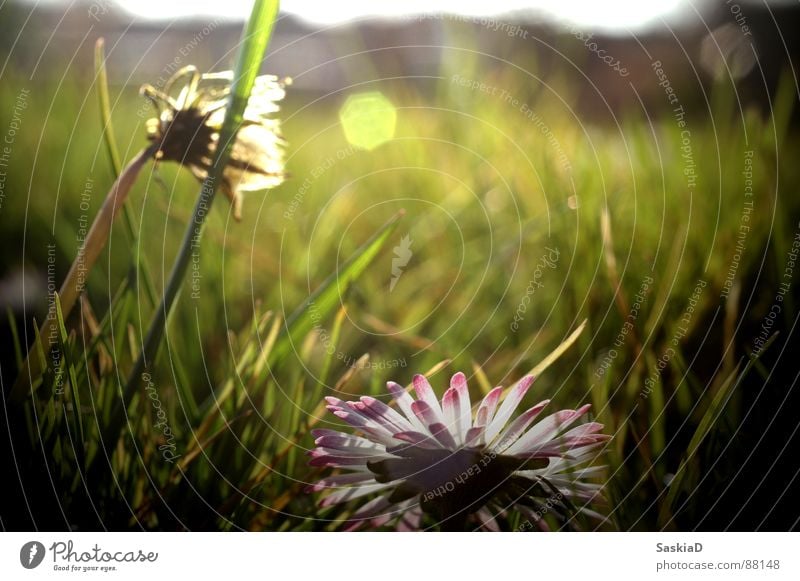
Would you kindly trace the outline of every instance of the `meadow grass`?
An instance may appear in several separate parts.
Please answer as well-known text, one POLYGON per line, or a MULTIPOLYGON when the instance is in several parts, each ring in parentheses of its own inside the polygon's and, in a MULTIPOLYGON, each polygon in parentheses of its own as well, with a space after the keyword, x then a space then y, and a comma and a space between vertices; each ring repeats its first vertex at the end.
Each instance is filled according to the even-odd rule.
MULTIPOLYGON (((538 379, 530 399, 553 398, 561 408, 588 403, 613 438, 607 449, 609 529, 676 527, 676 509, 691 510, 691 492, 714 458, 709 445, 723 411, 728 422, 736 422, 736 389, 745 373, 758 373, 745 359, 753 339, 741 330, 761 318, 771 298, 756 294, 745 306, 734 300, 775 279, 784 250, 771 243, 773 230, 790 232, 797 201, 773 193, 797 181, 798 168, 783 163, 775 174, 774 152, 797 152, 796 140, 773 124, 791 113, 791 98, 779 99, 771 122, 756 110, 734 111, 724 87, 713 88, 714 125, 702 117, 688 120, 698 185, 688 188, 680 131, 670 116, 650 118, 633 111, 613 124, 577 118, 571 109, 569 84, 556 78, 551 92, 514 69, 495 75, 492 81, 526 104, 527 110, 452 82, 452 73, 476 79, 489 73, 467 58, 450 64, 430 90, 408 82, 383 82, 379 87, 398 109, 396 136, 371 152, 349 146, 338 121, 339 95, 314 102, 290 91, 283 113, 291 178, 276 190, 246 198, 243 222, 235 223, 223 198, 209 212, 198 264, 186 279, 151 375, 152 384, 137 392, 127 410, 130 433, 116 425, 105 438, 118 393, 141 348, 142 338, 191 214, 198 186, 186 171, 167 164, 145 169, 129 200, 136 240, 118 222, 105 256, 90 275, 83 307, 60 324, 61 360, 49 367, 37 392, 20 408, 18 429, 41 455, 21 463, 31 478, 43 476, 43 456, 63 510, 49 514, 53 526, 285 530, 334 529, 353 507, 319 509, 303 485, 319 478, 303 453, 313 446, 310 427, 334 424, 321 404, 324 394, 382 395, 386 379, 408 384, 413 373, 433 371, 432 383, 442 389, 447 374, 465 370, 475 397, 497 384, 510 385, 540 361, 586 320, 586 328, 575 343, 538 379), (743 167, 751 149, 756 205, 731 300, 721 299, 743 214, 743 167), (391 292, 393 249, 407 235, 413 253, 391 292), (149 271, 153 294, 130 271, 135 258, 149 271), (535 112, 557 138, 557 148, 526 112, 535 112)), ((114 175, 104 144, 92 79, 67 76, 62 85, 38 84, 15 150, 18 156, 2 211, 21 219, 2 231, 4 245, 18 247, 25 226, 25 268, 44 269, 49 242, 57 246, 56 271, 61 278, 76 252, 80 220, 94 215, 114 175), (89 209, 80 202, 91 182, 89 209)), ((114 141, 125 160, 144 144, 137 87, 111 88, 114 141)), ((17 363, 32 337, 29 319, 26 335, 18 328, 17 363)), ((0 102, 12 101, 17 83, 0 85, 0 102)))

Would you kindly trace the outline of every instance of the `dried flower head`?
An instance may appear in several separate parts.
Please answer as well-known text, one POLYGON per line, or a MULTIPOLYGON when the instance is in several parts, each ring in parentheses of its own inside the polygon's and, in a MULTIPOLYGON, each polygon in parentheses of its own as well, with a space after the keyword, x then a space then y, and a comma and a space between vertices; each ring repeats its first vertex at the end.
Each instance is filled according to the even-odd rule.
POLYGON ((574 410, 560 410, 535 422, 550 400, 538 403, 512 420, 513 414, 534 381, 529 375, 510 388, 501 402, 502 386, 491 390, 473 412, 465 375, 457 372, 440 402, 424 375, 414 376, 415 399, 401 386, 390 381, 387 386, 399 410, 369 396, 354 402, 327 397, 329 411, 358 430, 359 436, 328 429, 314 430, 316 448, 311 451, 311 465, 336 468, 342 471, 313 484, 311 490, 332 490, 321 502, 325 507, 369 496, 373 497, 350 516, 352 529, 367 522, 373 526, 395 525, 398 529, 418 530, 425 514, 443 528, 461 530, 470 525, 496 531, 514 510, 524 518, 519 528, 548 528, 547 521, 566 522, 579 513, 603 520, 602 516, 588 507, 601 499, 601 484, 592 481, 605 467, 592 465, 599 449, 608 439, 599 423, 589 422, 572 427, 589 409, 589 404, 574 410))
MULTIPOLYGON (((158 117, 149 119, 146 124, 148 139, 160 145, 155 155, 157 160, 175 161, 188 167, 199 181, 205 179, 210 168, 217 145, 233 78, 233 71, 228 71, 201 75, 194 66, 188 66, 176 72, 160 91, 147 83, 139 92, 154 103, 158 111, 158 117)), ((265 74, 257 77, 232 149, 229 162, 223 173, 223 182, 220 187, 232 203, 234 218, 241 219, 242 193, 273 188, 281 184, 285 177, 283 151, 285 143, 281 136, 279 120, 270 116, 279 110, 278 103, 285 95, 284 87, 292 81, 265 74)))

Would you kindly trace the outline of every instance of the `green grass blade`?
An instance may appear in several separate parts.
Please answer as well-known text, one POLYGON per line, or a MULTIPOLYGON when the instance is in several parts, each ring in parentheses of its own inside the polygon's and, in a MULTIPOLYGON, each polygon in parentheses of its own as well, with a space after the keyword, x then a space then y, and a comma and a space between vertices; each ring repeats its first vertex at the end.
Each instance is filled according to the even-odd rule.
POLYGON ((75 426, 75 432, 78 438, 76 449, 76 456, 82 461, 87 441, 85 437, 84 429, 82 419, 82 413, 79 390, 75 368, 71 356, 71 349, 63 317, 58 293, 55 293, 54 299, 55 311, 59 332, 59 337, 60 347, 62 351, 62 367, 66 368, 69 378, 70 388, 70 392, 73 408, 73 418, 75 426))
MULTIPOLYGON (((317 388, 321 389, 327 382, 333 361, 336 357, 336 353, 339 347, 341 331, 342 326, 347 314, 346 308, 342 306, 335 316, 330 339, 330 347, 326 355, 320 375, 317 388)), ((315 396, 312 401, 320 398, 315 396)))
POLYGON ((101 116, 102 135, 115 177, 118 177, 122 169, 121 159, 113 137, 113 128, 109 95, 107 74, 105 64, 104 39, 100 38, 96 40, 95 48, 94 59, 100 116, 101 116))
POLYGON ((7 317, 9 322, 9 326, 12 337, 17 372, 21 369, 23 364, 23 356, 16 321, 13 312, 9 306, 7 309, 7 317))
POLYGON ((688 467, 703 442, 720 416, 733 387, 738 383, 738 367, 730 375, 720 387, 700 422, 691 439, 684 457, 669 486, 669 491, 666 498, 659 511, 659 522, 663 527, 672 519, 671 514, 676 498, 683 488, 682 483, 688 471, 688 467))
POLYGON ((395 228, 403 213, 398 213, 382 227, 347 260, 340 272, 333 272, 308 299, 287 319, 281 335, 271 353, 270 361, 274 364, 279 364, 294 347, 298 345, 314 326, 324 319, 340 305, 340 295, 360 276, 379 253, 395 228))
MULTIPOLYGON (((100 38, 96 41, 94 59, 98 101, 102 134, 115 179, 119 177, 122 170, 122 163, 114 137, 114 133, 109 94, 107 73, 105 65, 104 39, 100 38)), ((152 307, 157 304, 158 297, 149 268, 142 259, 137 249, 133 254, 134 263, 131 268, 129 279, 132 288, 136 273, 141 269, 145 290, 149 301, 152 307)), ((129 205, 124 203, 122 210, 125 229, 131 243, 131 247, 136 249, 138 237, 132 212, 129 205)))
MULTIPOLYGON (((742 372, 738 374, 738 366, 718 389, 711 403, 706 411, 688 445, 686 453, 670 485, 669 492, 665 501, 662 505, 659 516, 659 521, 663 526, 672 518, 668 518, 675 501, 682 488, 681 484, 685 476, 689 464, 721 415, 736 386, 744 379, 755 364, 758 358, 751 358, 742 372)), ((764 351, 768 348, 776 336, 774 336, 764 345, 764 351)))
POLYGON ((253 7, 250 18, 244 31, 235 69, 233 83, 218 143, 222 145, 215 152, 210 179, 205 181, 210 185, 216 186, 228 161, 234 138, 243 121, 244 113, 272 32, 279 8, 279 0, 256 0, 253 7))
POLYGON ((584 320, 575 331, 573 331, 570 335, 549 354, 543 359, 527 373, 525 375, 530 375, 537 377, 540 375, 551 365, 566 352, 569 348, 578 338, 586 327, 588 320, 584 320))
POLYGON ((40 329, 35 318, 34 317, 33 326, 34 324, 35 339, 34 348, 35 354, 34 356, 37 363, 42 371, 42 376, 35 380, 31 387, 31 393, 32 395, 39 383, 45 382, 44 375, 45 373, 52 372, 44 347, 43 338, 39 329, 40 329))
MULTIPOLYGON (((649 426, 647 437, 650 445, 651 455, 654 458, 658 458, 664 449, 666 441, 665 427, 664 423, 666 413, 665 408, 664 383, 661 375, 657 374, 654 379, 652 387, 648 392, 647 403, 647 410, 649 426)), ((648 369, 655 369, 657 364, 654 353, 647 353, 645 357, 648 364, 648 369)))

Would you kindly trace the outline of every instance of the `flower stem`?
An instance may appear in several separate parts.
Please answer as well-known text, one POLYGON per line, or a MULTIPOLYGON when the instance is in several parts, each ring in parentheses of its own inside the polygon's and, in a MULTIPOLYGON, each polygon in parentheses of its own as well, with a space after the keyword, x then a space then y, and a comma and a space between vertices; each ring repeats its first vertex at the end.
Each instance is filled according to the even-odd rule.
POLYGON ((106 430, 111 431, 119 429, 128 404, 132 398, 138 386, 143 383, 143 376, 153 363, 166 329, 166 325, 187 270, 194 249, 199 246, 205 218, 213 201, 217 187, 224 178, 223 173, 229 161, 234 141, 244 118, 244 112, 249 100, 279 9, 279 0, 255 0, 250 17, 244 29, 224 117, 217 142, 217 146, 207 175, 204 180, 188 227, 168 280, 161 303, 150 322, 141 353, 133 367, 122 392, 122 398, 117 402, 106 430))
POLYGON ((109 427, 113 428, 121 420, 120 416, 142 379, 142 375, 150 368, 155 358, 166 328, 167 321, 174 306, 194 250, 199 247, 206 216, 215 196, 216 189, 210 177, 204 181, 189 223, 166 285, 160 305, 153 314, 144 342, 142 350, 129 375, 122 396, 122 400, 118 402, 109 427))

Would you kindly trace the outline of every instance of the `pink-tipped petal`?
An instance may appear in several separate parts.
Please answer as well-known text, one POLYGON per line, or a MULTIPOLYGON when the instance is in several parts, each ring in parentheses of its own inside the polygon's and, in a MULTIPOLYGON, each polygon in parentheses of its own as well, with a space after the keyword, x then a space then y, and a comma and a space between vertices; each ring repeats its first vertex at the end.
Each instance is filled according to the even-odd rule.
POLYGON ((341 407, 344 405, 344 401, 338 398, 331 396, 326 396, 324 399, 330 406, 341 407))
POLYGON ((604 426, 597 422, 587 422, 571 429, 564 433, 562 437, 574 437, 587 435, 601 432, 604 426))
POLYGON ((353 426, 361 430, 377 442, 386 445, 392 445, 393 441, 391 433, 383 427, 368 419, 354 410, 346 411, 340 410, 332 413, 338 417, 353 426))
POLYGON ((574 410, 561 410, 548 416, 533 426, 506 451, 510 455, 526 452, 539 447, 548 442, 560 431, 573 420, 576 413, 574 410))
POLYGON ((378 496, 365 504, 354 512, 348 521, 349 525, 346 530, 355 530, 365 523, 368 519, 373 518, 380 513, 385 513, 393 506, 385 496, 378 496))
POLYGON ((325 507, 331 506, 337 504, 358 498, 383 490, 394 485, 390 483, 384 484, 377 483, 351 487, 338 490, 326 497, 320 502, 320 506, 325 507))
POLYGON ((501 453, 512 445, 525 431, 551 400, 544 400, 526 411, 515 419, 511 424, 496 437, 495 441, 491 446, 496 452, 501 453))
POLYGON ((385 451, 385 447, 365 438, 348 434, 321 435, 315 439, 316 446, 338 449, 358 448, 376 451, 376 452, 385 451))
POLYGON ((581 454, 583 448, 608 441, 611 436, 603 434, 589 434, 589 435, 569 437, 562 436, 536 447, 531 450, 557 453, 567 457, 575 458, 581 454))
POLYGON ((399 413, 384 403, 370 396, 363 396, 360 399, 372 417, 379 419, 385 424, 391 425, 394 431, 406 431, 414 429, 412 425, 399 413))
POLYGON ((359 508, 351 515, 351 519, 368 518, 373 518, 377 515, 384 512, 388 509, 392 507, 392 503, 384 496, 379 496, 365 504, 359 508))
POLYGON ((382 446, 379 448, 353 447, 349 447, 345 449, 322 447, 318 447, 308 452, 308 456, 315 457, 324 455, 328 455, 345 457, 374 459, 378 458, 385 457, 386 453, 382 446))
POLYGON ((316 439, 325 436, 336 436, 349 435, 347 433, 335 430, 318 428, 320 429, 312 429, 311 432, 312 436, 316 439))
POLYGON ((499 386, 493 389, 485 396, 480 405, 476 414, 476 419, 475 426, 486 426, 492 420, 503 391, 503 387, 499 386))
POLYGON ((472 417, 471 404, 466 376, 461 372, 457 372, 451 379, 451 389, 455 390, 458 396, 459 406, 459 411, 458 415, 460 423, 460 434, 465 435, 472 426, 472 417))
POLYGON ((576 411, 572 410, 562 410, 551 415, 543 419, 532 427, 507 450, 507 453, 513 455, 525 452, 544 445, 587 412, 591 405, 588 404, 583 406, 576 411))
POLYGON ((417 399, 411 406, 412 411, 423 425, 425 429, 425 434, 430 434, 430 425, 437 423, 441 423, 440 418, 436 416, 434 412, 426 402, 417 399))
POLYGON ((419 530, 419 529, 423 514, 421 507, 416 505, 402 514, 398 521, 396 528, 398 532, 414 532, 419 530))
POLYGON ((504 427, 514 412, 532 384, 534 380, 534 376, 526 376, 514 385, 509 391, 486 430, 486 441, 491 442, 504 427))
POLYGON ((316 455, 307 463, 311 466, 320 467, 329 467, 353 469, 353 467, 366 467, 366 463, 370 458, 343 456, 336 456, 328 454, 321 455, 316 455))
POLYGON ((470 447, 479 447, 485 445, 484 435, 485 431, 485 426, 481 426, 475 427, 469 429, 466 435, 465 440, 465 446, 470 447))
POLYGON ((461 429, 460 414, 460 405, 458 392, 454 388, 449 388, 445 393, 442 402, 443 415, 445 424, 452 435, 457 445, 463 444, 463 438, 461 429))
POLYGON ((439 422, 443 421, 441 406, 429 382, 423 375, 418 374, 414 376, 413 381, 414 388, 418 398, 418 400, 423 401, 427 404, 436 416, 439 422))
POLYGON ((398 408, 402 411, 406 418, 411 423, 415 430, 420 431, 424 429, 424 425, 419 420, 412 410, 411 405, 413 404, 414 400, 404 387, 394 382, 387 382, 387 388, 396 403, 398 408))

